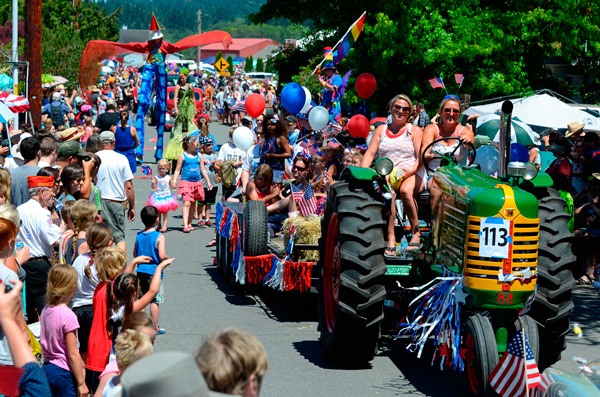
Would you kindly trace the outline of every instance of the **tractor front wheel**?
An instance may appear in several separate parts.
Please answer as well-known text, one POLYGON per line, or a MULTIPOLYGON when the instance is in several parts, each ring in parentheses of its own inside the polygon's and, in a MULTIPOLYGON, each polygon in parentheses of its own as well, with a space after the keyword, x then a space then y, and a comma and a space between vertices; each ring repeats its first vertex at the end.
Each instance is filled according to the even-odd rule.
POLYGON ((383 305, 386 294, 383 277, 386 271, 383 255, 385 246, 384 231, 386 223, 382 218, 382 204, 360 190, 351 191, 347 183, 339 182, 332 186, 329 193, 325 215, 322 222, 322 232, 319 264, 321 275, 319 286, 319 314, 320 338, 325 356, 332 361, 347 363, 363 363, 373 359, 380 335, 380 329, 383 318, 383 305))
POLYGON ((495 393, 489 384, 488 379, 491 373, 498 363, 498 352, 494 330, 488 318, 478 314, 474 314, 467 319, 463 339, 463 345, 465 353, 465 369, 471 391, 475 396, 493 396, 495 393))

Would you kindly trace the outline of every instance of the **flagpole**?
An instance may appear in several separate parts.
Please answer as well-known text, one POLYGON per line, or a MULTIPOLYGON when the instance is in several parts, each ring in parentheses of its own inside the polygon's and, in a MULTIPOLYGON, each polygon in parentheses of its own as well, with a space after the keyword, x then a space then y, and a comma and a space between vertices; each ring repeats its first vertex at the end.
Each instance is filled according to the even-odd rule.
POLYGON ((449 95, 444 82, 443 83, 443 79, 440 74, 440 77, 439 77, 442 82, 442 85, 446 93, 446 95, 449 95))
POLYGON ((524 364, 523 362, 524 367, 525 385, 526 397, 529 397, 529 387, 528 383, 527 364, 526 338, 525 331, 525 325, 522 318, 520 316, 518 319, 521 327, 522 337, 523 348, 524 360, 524 364))
MULTIPOLYGON (((347 30, 346 32, 341 38, 335 45, 330 52, 333 56, 333 53, 347 35, 355 25, 366 13, 366 11, 365 10, 358 19, 353 23, 351 25, 347 30)), ((322 61, 317 65, 311 74, 313 76, 320 67, 322 65, 326 58, 324 57, 322 61)))

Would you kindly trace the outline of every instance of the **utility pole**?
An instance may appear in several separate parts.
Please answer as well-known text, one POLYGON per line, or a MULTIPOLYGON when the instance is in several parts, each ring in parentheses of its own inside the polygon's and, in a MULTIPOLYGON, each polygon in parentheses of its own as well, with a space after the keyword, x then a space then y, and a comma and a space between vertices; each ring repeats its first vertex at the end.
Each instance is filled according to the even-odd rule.
MULTIPOLYGON (((199 9, 197 13, 197 32, 198 34, 202 33, 202 11, 199 9)), ((201 46, 197 46, 197 64, 200 65, 201 61, 201 46)))
POLYGON ((26 3, 26 49, 25 56, 29 66, 28 81, 28 90, 32 122, 35 128, 39 128, 41 124, 41 109, 42 89, 41 85, 42 47, 42 0, 28 0, 26 3))
MULTIPOLYGON (((18 95, 19 60, 18 59, 18 0, 13 0, 12 3, 12 62, 13 84, 13 94, 18 95)), ((13 127, 15 130, 19 128, 19 118, 16 112, 13 121, 13 127)))

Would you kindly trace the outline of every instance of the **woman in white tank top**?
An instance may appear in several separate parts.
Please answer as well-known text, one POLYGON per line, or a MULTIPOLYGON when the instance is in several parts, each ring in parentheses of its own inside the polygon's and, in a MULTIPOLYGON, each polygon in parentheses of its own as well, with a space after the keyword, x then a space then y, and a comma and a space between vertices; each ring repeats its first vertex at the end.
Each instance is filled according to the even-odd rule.
MULTIPOLYGON (((404 171, 404 176, 398 191, 411 227, 412 235, 408 250, 418 250, 420 246, 420 235, 417 203, 416 199, 424 188, 425 171, 420 159, 421 140, 423 132, 421 128, 408 122, 413 106, 408 96, 399 93, 389 102, 388 110, 391 114, 391 123, 379 126, 374 132, 371 141, 362 161, 362 167, 370 167, 376 155, 380 157, 389 157, 394 163, 395 167, 404 171)), ((386 252, 386 256, 394 256, 396 251, 396 242, 394 230, 394 220, 396 216, 396 207, 392 205, 390 217, 388 221, 388 238, 386 252)))

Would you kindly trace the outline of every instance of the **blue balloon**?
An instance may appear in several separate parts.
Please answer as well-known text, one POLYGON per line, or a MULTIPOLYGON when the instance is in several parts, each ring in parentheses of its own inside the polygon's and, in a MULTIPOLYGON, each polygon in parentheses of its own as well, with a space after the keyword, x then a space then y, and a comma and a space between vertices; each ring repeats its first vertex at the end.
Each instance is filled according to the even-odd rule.
POLYGON ((289 113, 295 114, 299 112, 304 107, 306 99, 306 94, 302 86, 296 83, 288 83, 282 90, 280 95, 282 104, 289 113))
POLYGON ((511 146, 510 159, 511 163, 512 161, 523 162, 525 163, 529 161, 529 156, 527 148, 523 145, 519 143, 512 143, 511 146))

